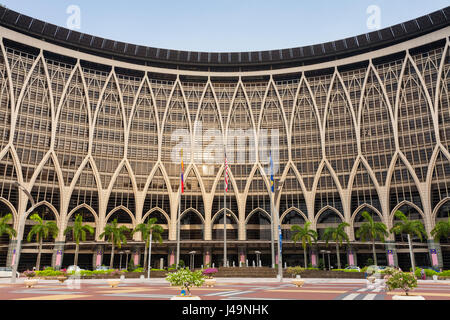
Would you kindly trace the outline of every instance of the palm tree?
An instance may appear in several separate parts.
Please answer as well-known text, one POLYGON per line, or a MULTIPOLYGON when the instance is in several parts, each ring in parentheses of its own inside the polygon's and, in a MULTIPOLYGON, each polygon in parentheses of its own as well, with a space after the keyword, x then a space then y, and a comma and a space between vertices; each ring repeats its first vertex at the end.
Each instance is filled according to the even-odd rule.
POLYGON ((150 218, 146 223, 142 223, 136 226, 132 233, 133 234, 137 232, 141 232, 143 240, 145 241, 144 260, 144 269, 147 270, 147 248, 150 247, 149 254, 149 261, 151 261, 151 245, 152 239, 154 236, 154 241, 157 242, 162 243, 162 236, 161 236, 164 231, 162 227, 156 224, 158 218, 150 218))
POLYGON ((17 233, 15 229, 11 226, 10 226, 9 222, 11 221, 13 217, 11 213, 8 214, 0 218, 0 237, 4 234, 8 234, 10 240, 12 237, 16 237, 17 233))
POLYGON ((35 235, 36 241, 39 245, 37 260, 36 265, 36 270, 39 271, 40 265, 42 246, 43 240, 47 238, 50 233, 55 240, 59 231, 56 223, 52 221, 45 222, 38 214, 34 214, 29 218, 37 223, 31 228, 31 229, 27 237, 27 241, 30 242, 35 235))
POLYGON ((407 218, 404 213, 399 210, 395 212, 395 216, 401 220, 394 225, 390 232, 396 234, 407 234, 410 255, 412 268, 413 272, 415 272, 415 262, 413 250, 413 246, 411 240, 411 236, 417 235, 422 242, 422 235, 426 236, 426 232, 424 226, 421 221, 415 220, 412 221, 407 218))
POLYGON ((69 226, 65 229, 64 234, 65 235, 69 233, 72 233, 73 237, 74 242, 75 241, 76 245, 74 263, 76 267, 78 263, 79 245, 80 241, 80 238, 82 242, 86 241, 86 232, 88 232, 92 235, 94 232, 94 228, 88 225, 83 225, 82 218, 83 217, 79 214, 78 214, 75 219, 73 226, 69 226))
MULTIPOLYGON (((449 216, 448 221, 439 221, 430 233, 433 237, 435 241, 435 242, 439 242, 441 238, 448 238, 450 235, 450 218, 449 216)), ((1 236, 1 232, 0 234, 1 236)))
POLYGON ((297 225, 292 225, 291 230, 294 234, 292 235, 292 239, 295 245, 298 241, 301 241, 304 252, 304 264, 306 269, 307 267, 307 257, 306 250, 307 244, 312 245, 311 240, 314 240, 314 242, 317 242, 318 235, 316 231, 309 229, 310 224, 312 223, 308 221, 308 223, 307 221, 302 229, 302 227, 297 225))
POLYGON ((374 264, 377 265, 377 260, 375 248, 375 241, 378 237, 383 243, 389 234, 387 230, 387 226, 381 222, 375 222, 371 216, 367 211, 363 211, 362 215, 367 222, 363 223, 359 229, 356 234, 357 238, 361 238, 361 241, 366 242, 367 239, 370 239, 372 242, 372 249, 374 261, 374 264))
POLYGON ((336 228, 332 227, 329 227, 325 229, 323 236, 324 240, 326 240, 326 244, 328 247, 328 243, 330 239, 336 242, 337 261, 338 265, 338 269, 342 268, 341 267, 340 258, 339 246, 342 245, 343 240, 347 240, 347 244, 349 242, 349 238, 347 234, 344 229, 345 227, 349 227, 350 225, 345 222, 341 222, 336 228))
POLYGON ((122 243, 127 245, 126 237, 125 233, 130 231, 127 227, 123 226, 118 227, 117 219, 115 219, 112 223, 105 226, 104 231, 99 237, 100 239, 107 238, 108 241, 112 243, 112 249, 110 261, 110 266, 111 270, 113 267, 114 255, 114 250, 116 245, 120 250, 122 243))

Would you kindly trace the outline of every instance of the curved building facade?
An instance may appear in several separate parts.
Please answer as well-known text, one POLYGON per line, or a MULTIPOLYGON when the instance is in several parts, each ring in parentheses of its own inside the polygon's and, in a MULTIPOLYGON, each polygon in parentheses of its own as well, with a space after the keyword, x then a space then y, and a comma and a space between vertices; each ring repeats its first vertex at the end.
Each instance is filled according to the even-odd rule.
MULTIPOLYGON (((154 265, 175 263, 178 210, 181 214, 181 259, 189 262, 195 250, 195 265, 222 264, 225 204, 227 209, 227 247, 230 266, 255 262, 255 251, 261 251, 263 265, 271 265, 271 216, 278 214, 283 236, 283 261, 289 266, 302 264, 302 250, 291 241, 291 226, 309 221, 317 232, 346 221, 351 242, 342 249, 342 264, 364 264, 371 255, 370 247, 355 236, 363 220, 361 213, 365 211, 391 228, 395 222, 394 212, 400 210, 424 224, 429 238, 415 244, 417 264, 450 268, 450 249, 445 238, 440 244, 433 241, 430 232, 438 221, 447 219, 450 208, 450 66, 449 35, 450 8, 395 26, 365 35, 313 46, 260 52, 226 53, 187 52, 143 47, 99 38, 58 27, 2 8, 0 15, 0 215, 11 212, 15 229, 24 223, 26 236, 32 224, 28 217, 20 221, 31 204, 15 182, 30 192, 37 205, 35 210, 63 230, 80 214, 96 231, 81 247, 80 266, 89 269, 100 263, 108 264, 110 246, 98 237, 113 219, 131 228, 153 216, 164 229, 164 242, 153 247, 154 265), (226 148, 229 169, 229 187, 224 197, 224 153, 226 148), (183 149, 185 192, 180 196, 180 149, 183 149), (277 193, 271 193, 269 153, 272 157, 277 193)), ((66 266, 73 263, 74 242, 61 231, 56 240, 49 239, 44 242, 43 265, 66 266)), ((409 267, 406 239, 391 235, 385 243, 377 242, 378 262, 409 267)), ((136 233, 123 248, 126 259, 141 263, 144 244, 136 233)), ((11 264, 15 242, 3 236, 0 243, 0 265, 11 264)), ((34 266, 36 246, 24 241, 19 270, 34 266)), ((310 252, 312 264, 317 264, 325 245, 321 240, 310 252)))

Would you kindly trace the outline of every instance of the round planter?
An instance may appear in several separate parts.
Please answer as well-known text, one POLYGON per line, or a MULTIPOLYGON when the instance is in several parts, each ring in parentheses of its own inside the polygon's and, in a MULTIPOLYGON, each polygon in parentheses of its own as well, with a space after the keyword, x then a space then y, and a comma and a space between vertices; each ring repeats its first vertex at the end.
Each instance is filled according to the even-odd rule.
POLYGON ((172 300, 192 300, 190 301, 195 300, 200 300, 202 299, 198 296, 173 296, 173 297, 169 299, 172 300))
POLYGON ((214 287, 214 286, 216 283, 216 279, 205 279, 205 282, 204 283, 206 287, 214 287))
POLYGON ((24 283, 27 288, 32 288, 38 283, 38 279, 26 279, 25 278, 24 283))
POLYGON ((111 279, 107 280, 108 285, 112 288, 116 288, 120 283, 121 282, 120 279, 111 279))
POLYGON ((422 296, 414 296, 398 295, 394 295, 392 298, 392 300, 424 300, 426 299, 422 296))
POLYGON ((367 280, 371 283, 375 283, 376 278, 374 276, 370 276, 366 278, 368 279, 367 280))
POLYGON ((304 280, 299 279, 295 279, 291 281, 293 282, 292 283, 298 287, 299 288, 303 286, 305 282, 304 280))
POLYGON ((67 279, 67 277, 65 276, 58 276, 57 279, 60 283, 64 283, 67 279))

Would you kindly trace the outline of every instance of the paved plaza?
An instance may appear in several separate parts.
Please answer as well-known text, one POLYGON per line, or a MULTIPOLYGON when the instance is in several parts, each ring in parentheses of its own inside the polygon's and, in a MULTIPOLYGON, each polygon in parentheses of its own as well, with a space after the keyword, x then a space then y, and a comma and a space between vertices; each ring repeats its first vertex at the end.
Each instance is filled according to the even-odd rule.
MULTIPOLYGON (((385 292, 382 287, 369 285, 366 280, 334 279, 304 279, 307 283, 300 289, 290 283, 292 279, 283 279, 282 283, 274 279, 217 279, 217 285, 212 288, 203 287, 191 289, 192 294, 200 296, 202 300, 352 300, 391 300, 393 295, 400 292, 385 292)), ((125 279, 115 288, 110 288, 105 280, 88 280, 68 281, 62 284, 55 280, 41 280, 34 288, 26 288, 21 278, 16 284, 11 284, 9 279, 1 279, 0 284, 0 300, 168 300, 173 296, 180 293, 180 288, 170 286, 168 282, 163 279, 142 280, 138 279, 125 279)), ((419 281, 419 286, 411 294, 424 296, 426 300, 450 300, 450 281, 419 281)))

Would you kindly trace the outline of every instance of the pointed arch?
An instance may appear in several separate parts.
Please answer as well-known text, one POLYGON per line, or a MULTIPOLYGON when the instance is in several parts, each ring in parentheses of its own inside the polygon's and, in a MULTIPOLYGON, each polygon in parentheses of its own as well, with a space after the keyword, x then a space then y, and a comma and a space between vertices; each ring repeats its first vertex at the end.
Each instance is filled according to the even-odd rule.
POLYGON ((401 83, 401 91, 399 99, 398 112, 398 127, 399 145, 400 149, 414 168, 417 176, 421 182, 425 181, 427 174, 428 166, 436 143, 436 139, 432 112, 432 108, 429 104, 426 89, 423 88, 420 77, 417 73, 411 61, 407 59, 405 70, 401 83))
POLYGON ((88 159, 79 174, 72 182, 73 187, 69 203, 68 210, 69 212, 81 205, 85 204, 92 208, 97 214, 99 211, 99 187, 97 179, 90 159, 88 159))
POLYGON ((435 97, 438 75, 442 59, 445 49, 445 43, 443 43, 442 46, 437 47, 426 52, 422 52, 416 53, 411 52, 411 58, 414 62, 420 74, 427 86, 428 93, 434 103, 435 97))
POLYGON ((422 208, 422 202, 420 194, 416 184, 416 181, 406 165, 399 155, 398 157, 395 163, 396 163, 391 176, 389 177, 390 181, 387 185, 389 189, 389 200, 390 210, 392 211, 394 207, 398 206, 398 204, 404 201, 407 201, 416 205, 420 208, 422 208))
POLYGON ((363 224, 367 222, 365 218, 362 215, 363 212, 367 212, 371 216, 375 223, 378 222, 385 222, 382 220, 384 220, 382 215, 379 210, 378 210, 374 207, 368 204, 363 204, 353 212, 350 224, 353 232, 354 238, 356 240, 360 240, 356 235, 362 224, 363 224))
POLYGON ((146 212, 142 219, 142 223, 147 223, 148 220, 152 218, 156 218, 156 224, 157 224, 163 228, 163 232, 162 232, 161 236, 163 240, 168 240, 168 236, 170 227, 170 221, 171 221, 168 215, 165 211, 160 208, 156 207, 155 207, 150 210, 146 212))
POLYGON ((442 200, 450 197, 450 161, 444 154, 442 150, 440 150, 435 160, 434 165, 430 187, 431 203, 431 207, 433 211, 442 200))
POLYGON ((191 127, 189 113, 184 98, 183 93, 181 89, 181 85, 177 82, 171 95, 170 100, 163 123, 163 127, 161 152, 161 159, 164 164, 165 169, 171 181, 172 190, 177 190, 180 182, 180 159, 181 149, 183 149, 183 158, 185 166, 191 162, 191 127))
POLYGON ((265 94, 267 91, 270 84, 269 80, 263 80, 258 82, 248 81, 243 81, 242 84, 248 98, 248 102, 252 113, 254 118, 255 124, 259 122, 259 117, 263 102, 265 98, 265 94))
POLYGON ((440 137, 441 142, 447 150, 450 150, 450 49, 448 45, 447 46, 446 55, 444 59, 445 63, 443 64, 441 77, 440 84, 439 96, 437 104, 438 121, 440 137))
MULTIPOLYGON (((157 207, 161 209, 164 213, 165 212, 171 213, 171 203, 169 193, 168 186, 160 166, 158 166, 150 182, 145 194, 145 198, 143 206, 143 212, 146 213, 157 207)), ((169 217, 167 216, 168 221, 170 221, 169 217)))
POLYGON ((350 181, 351 185, 351 203, 350 201, 352 215, 362 204, 367 204, 374 207, 380 212, 382 211, 380 199, 378 192, 378 189, 371 176, 363 161, 360 161, 354 177, 353 176, 353 181, 350 181))
MULTIPOLYGON (((281 192, 280 200, 278 208, 280 209, 278 211, 280 215, 284 215, 289 208, 297 208, 301 212, 307 212, 307 207, 302 186, 293 168, 291 166, 284 179, 284 183, 281 192)), ((280 216, 280 221, 282 219, 280 216)))
MULTIPOLYGON (((280 101, 273 81, 271 81, 268 86, 263 106, 262 104, 259 120, 258 131, 258 140, 259 162, 268 168, 270 166, 269 161, 269 155, 271 152, 273 163, 274 175, 279 177, 283 173, 289 159, 289 148, 287 124, 283 108, 280 101)), ((265 174, 270 175, 270 170, 267 170, 265 174)))
POLYGON ((204 226, 205 220, 201 213, 197 210, 193 208, 189 208, 181 214, 180 219, 180 240, 204 240, 204 226))
POLYGON ((190 209, 195 209, 204 219, 205 215, 205 210, 202 187, 200 177, 194 165, 187 173, 184 178, 184 192, 181 198, 181 213, 190 209))
POLYGON ((330 88, 333 80, 334 82, 335 75, 332 71, 327 74, 321 75, 305 75, 308 82, 310 86, 312 94, 317 105, 318 117, 321 123, 325 116, 325 111, 327 103, 327 99, 330 88))
POLYGON ((228 117, 226 137, 227 158, 229 162, 233 167, 234 176, 238 190, 243 190, 256 161, 256 148, 255 125, 252 112, 250 107, 241 81, 237 87, 230 110, 228 117))
POLYGON ((86 99, 86 93, 85 93, 81 74, 79 68, 77 67, 70 81, 67 85, 67 90, 65 95, 61 99, 61 106, 56 128, 56 135, 54 148, 62 171, 64 183, 67 187, 71 184, 73 177, 87 155, 89 147, 90 126, 88 101, 86 99))
MULTIPOLYGON (((127 209, 132 215, 136 213, 135 186, 134 186, 132 177, 126 164, 124 161, 121 168, 119 173, 116 177, 113 184, 109 194, 107 208, 107 212, 115 208, 120 207, 128 208, 127 209)), ((133 215, 133 219, 135 218, 133 215)))
POLYGON ((106 223, 107 223, 116 219, 119 224, 129 224, 133 226, 131 227, 135 227, 136 223, 136 222, 135 218, 132 212, 126 207, 122 205, 119 206, 115 208, 114 208, 109 212, 105 218, 106 223))
MULTIPOLYGON (((281 103, 285 112, 288 123, 290 123, 291 118, 298 90, 301 81, 300 74, 298 79, 274 81, 277 90, 280 97, 281 103)), ((289 130, 290 133, 290 127, 289 130)))
POLYGON ((15 209, 18 210, 19 200, 19 195, 18 188, 13 184, 18 181, 19 179, 15 165, 13 156, 10 149, 3 157, 0 161, 0 197, 5 199, 12 204, 15 209))
POLYGON ((128 148, 127 157, 129 161, 137 182, 138 189, 142 190, 146 184, 148 175, 156 164, 158 157, 159 135, 159 129, 157 112, 152 97, 151 90, 145 78, 137 96, 134 108, 131 115, 128 148))
POLYGON ((386 178, 388 169, 396 150, 394 130, 390 114, 388 101, 386 99, 383 90, 382 85, 379 81, 374 68, 370 67, 366 85, 363 95, 360 122, 360 128, 361 150, 362 154, 366 159, 372 169, 375 173, 377 179, 380 185, 386 184, 386 178))
POLYGON ((343 207, 341 195, 339 187, 336 183, 336 181, 330 169, 326 163, 324 163, 321 172, 320 176, 316 177, 315 188, 314 214, 316 218, 319 213, 324 207, 329 206, 333 207, 337 211, 343 212, 343 207))
POLYGON ((212 90, 218 104, 218 108, 220 109, 220 113, 222 116, 222 121, 224 129, 227 123, 227 119, 230 112, 231 105, 236 91, 238 86, 238 82, 216 82, 212 81, 211 86, 212 90))
MULTIPOLYGON (((386 91, 390 106, 395 106, 396 101, 396 97, 398 90, 400 78, 402 72, 404 61, 404 52, 403 56, 394 61, 386 62, 382 62, 374 64, 374 66, 386 91)), ((391 112, 395 112, 392 109, 391 112)))
MULTIPOLYGON (((211 220, 212 226, 212 240, 224 240, 224 208, 215 213, 211 220)), ((227 224, 226 227, 226 236, 227 240, 238 240, 238 230, 239 220, 233 212, 227 208, 226 213, 227 224)))
MULTIPOLYGON (((149 81, 152 92, 155 102, 155 106, 158 114, 158 118, 161 122, 160 123, 164 120, 164 115, 169 104, 169 99, 170 101, 171 94, 175 88, 176 82, 175 80, 165 80, 153 79, 149 74, 149 81)), ((163 128, 161 125, 161 130, 163 128)))
POLYGON ((222 118, 210 83, 208 83, 203 94, 194 124, 194 163, 199 166, 206 192, 210 192, 213 186, 215 178, 224 162, 224 136, 222 118))
MULTIPOLYGON (((56 166, 52 155, 49 155, 44 165, 34 181, 33 186, 30 192, 33 198, 36 203, 45 202, 52 205, 56 210, 56 216, 61 207, 61 201, 60 196, 62 193, 60 180, 58 175, 58 171, 56 166)), ((31 205, 28 201, 29 207, 31 207, 31 205)))
POLYGON ((37 51, 32 53, 20 51, 8 46, 8 44, 4 44, 5 52, 5 57, 11 71, 10 74, 10 82, 12 86, 12 97, 14 97, 13 102, 16 106, 17 111, 17 102, 24 85, 25 85, 25 78, 29 73, 39 56, 39 54, 37 51))
POLYGON ((18 100, 17 115, 16 126, 14 136, 14 143, 22 168, 23 177, 25 182, 29 182, 33 174, 35 169, 43 159, 50 147, 52 130, 52 120, 53 116, 51 96, 44 65, 41 58, 36 63, 35 67, 31 73, 28 83, 22 92, 22 99, 18 100), (35 129, 36 124, 39 124, 39 131, 35 129))
MULTIPOLYGON (((72 226, 77 216, 80 215, 82 218, 83 225, 88 225, 95 229, 92 235, 88 232, 86 232, 86 241, 94 241, 97 239, 98 227, 98 217, 95 212, 88 204, 83 204, 74 209, 67 215, 65 227, 72 226)), ((73 233, 69 232, 65 237, 65 242, 74 242, 73 233)), ((65 232, 62 229, 61 232, 65 232)))
POLYGON ((123 111, 120 98, 120 94, 115 77, 110 77, 103 90, 103 94, 95 117, 94 138, 93 137, 92 156, 98 169, 100 175, 102 188, 106 189, 110 185, 111 179, 116 169, 119 165, 123 158, 125 153, 124 147, 125 143, 125 127, 123 111))
POLYGON ((361 94, 362 96, 364 82, 369 68, 365 66, 364 68, 360 68, 352 70, 346 71, 340 71, 340 73, 344 87, 346 88, 350 97, 350 101, 353 106, 355 114, 359 113, 361 94))
POLYGON ((249 215, 253 212, 255 208, 260 208, 266 212, 271 212, 270 199, 269 188, 267 182, 264 178, 259 167, 255 166, 251 175, 248 180, 247 186, 245 190, 246 199, 245 205, 245 218, 247 219, 249 215))
POLYGON ((256 208, 247 216, 245 221, 246 235, 246 240, 271 240, 271 218, 269 213, 265 210, 260 208, 256 208))
POLYGON ((354 116, 350 103, 347 98, 345 90, 341 82, 339 77, 336 77, 333 83, 325 118, 325 152, 327 158, 337 175, 341 185, 348 186, 349 175, 358 155, 358 146, 354 116))
POLYGON ((2 54, 0 54, 0 104, 3 108, 0 108, 0 150, 3 150, 5 146, 9 143, 11 134, 12 114, 13 114, 11 97, 10 92, 10 87, 6 63, 2 54))
POLYGON ((299 91, 293 116, 292 127, 292 136, 291 147, 292 159, 301 175, 307 189, 311 190, 313 185, 314 179, 322 159, 322 150, 321 127, 316 109, 314 105, 313 97, 312 97, 305 81, 302 81, 299 91))
MULTIPOLYGON (((212 210, 211 208, 212 216, 224 209, 224 195, 225 187, 224 166, 222 166, 212 188, 212 194, 214 194, 214 197, 212 201, 212 210)), ((237 197, 238 192, 236 189, 234 181, 232 174, 232 169, 229 165, 228 174, 228 190, 226 193, 226 204, 227 210, 238 216, 239 210, 238 206, 237 197)))
POLYGON ((53 105, 58 106, 62 97, 67 83, 70 79, 70 76, 75 68, 76 68, 76 64, 75 60, 70 61, 74 63, 67 63, 61 62, 55 59, 44 58, 47 67, 49 78, 52 88, 52 93, 54 100, 53 105))
POLYGON ((125 112, 126 120, 130 119, 136 98, 140 91, 143 82, 145 82, 143 76, 139 75, 127 75, 122 73, 121 69, 115 69, 115 76, 116 74, 119 89, 122 96, 122 100, 125 112))
POLYGON ((189 111, 191 124, 194 124, 196 118, 199 111, 201 101, 204 93, 209 83, 203 82, 181 82, 181 86, 185 96, 187 105, 189 111))
POLYGON ((87 93, 90 104, 91 113, 93 116, 96 112, 99 101, 102 97, 102 92, 104 87, 106 83, 111 77, 110 68, 106 68, 106 70, 99 70, 104 68, 91 69, 83 66, 81 69, 82 71, 82 75, 84 79, 86 86, 87 93))

